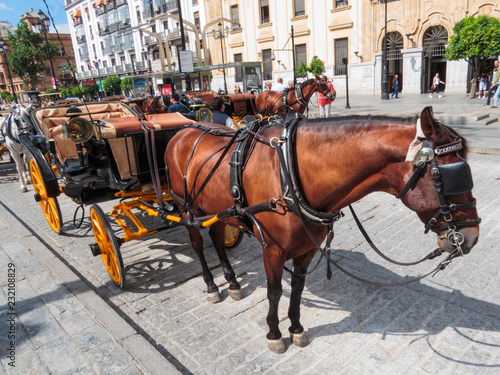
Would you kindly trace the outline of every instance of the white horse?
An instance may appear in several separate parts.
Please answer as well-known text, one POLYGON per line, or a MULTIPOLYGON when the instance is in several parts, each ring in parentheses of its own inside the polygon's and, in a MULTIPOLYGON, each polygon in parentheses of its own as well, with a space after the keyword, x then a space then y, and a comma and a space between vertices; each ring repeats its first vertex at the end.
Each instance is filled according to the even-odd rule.
POLYGON ((20 186, 21 192, 29 191, 26 185, 32 182, 30 174, 29 164, 31 156, 29 152, 19 140, 18 135, 24 130, 28 128, 28 125, 22 116, 29 116, 30 107, 26 108, 18 106, 14 106, 11 110, 11 113, 0 122, 1 133, 4 138, 4 143, 9 151, 12 158, 14 159, 19 176, 20 186))

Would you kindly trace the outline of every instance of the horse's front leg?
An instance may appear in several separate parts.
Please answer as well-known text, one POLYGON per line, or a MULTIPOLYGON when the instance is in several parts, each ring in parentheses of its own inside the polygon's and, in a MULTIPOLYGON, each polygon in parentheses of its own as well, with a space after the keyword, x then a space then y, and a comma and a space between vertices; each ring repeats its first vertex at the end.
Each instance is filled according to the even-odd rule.
POLYGON ((199 230, 186 226, 187 230, 188 230, 192 246, 196 253, 200 261, 202 268, 203 278, 207 286, 207 300, 212 303, 220 302, 221 300, 220 294, 218 288, 214 282, 213 276, 209 268, 204 255, 203 239, 199 230))
POLYGON ((11 155, 15 162, 19 177, 20 182, 20 186, 21 192, 27 192, 28 190, 26 186, 25 176, 25 172, 24 161, 20 154, 18 152, 14 152, 11 150, 11 155))
POLYGON ((236 278, 235 273, 230 264, 225 247, 225 224, 219 222, 212 225, 209 232, 215 248, 217 252, 220 262, 222 268, 226 279, 229 283, 229 294, 231 298, 237 301, 241 299, 243 295, 242 294, 241 287, 236 278))
POLYGON ((281 251, 275 246, 270 246, 264 250, 264 266, 267 278, 267 295, 269 303, 269 309, 267 317, 267 322, 269 329, 267 336, 269 350, 275 353, 280 354, 286 351, 286 346, 279 328, 279 319, 278 312, 279 302, 282 295, 282 282, 281 282, 285 260, 286 260, 281 251))
POLYGON ((28 151, 26 151, 23 155, 24 164, 25 172, 25 180, 27 184, 32 184, 32 180, 30 170, 30 166, 29 168, 31 157, 28 151))
POLYGON ((293 273, 291 277, 291 294, 288 314, 291 324, 289 328, 293 344, 302 347, 307 346, 309 342, 305 334, 304 329, 300 322, 300 310, 301 298, 305 283, 306 274, 308 267, 314 256, 316 249, 314 249, 298 257, 293 259, 294 266, 293 269, 293 273))

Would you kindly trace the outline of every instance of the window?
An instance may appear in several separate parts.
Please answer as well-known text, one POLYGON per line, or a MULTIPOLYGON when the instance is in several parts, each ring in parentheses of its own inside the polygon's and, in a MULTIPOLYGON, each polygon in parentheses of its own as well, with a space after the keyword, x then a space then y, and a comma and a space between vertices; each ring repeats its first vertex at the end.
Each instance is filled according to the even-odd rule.
POLYGON ((136 10, 137 18, 139 24, 142 23, 141 13, 140 10, 140 6, 136 6, 136 10))
MULTIPOLYGON (((242 66, 237 66, 239 67, 235 67, 235 81, 237 82, 241 82, 243 81, 243 77, 242 66)), ((242 61, 242 55, 241 53, 239 54, 234 54, 234 62, 237 63, 241 63, 242 61)))
POLYGON ((200 30, 201 25, 200 24, 200 18, 199 11, 195 12, 194 11, 193 17, 194 15, 194 23, 198 30, 200 30))
POLYGON ((307 51, 306 44, 295 45, 295 51, 296 65, 297 69, 299 67, 301 62, 302 62, 307 65, 307 51))
POLYGON ((269 23, 270 19, 269 8, 269 0, 259 0, 260 2, 260 18, 261 24, 269 23))
POLYGON ((266 80, 272 80, 272 60, 271 62, 272 50, 270 49, 265 49, 267 50, 262 50, 263 67, 264 67, 263 79, 266 80))
POLYGON ((305 15, 305 4, 304 0, 294 0, 294 15, 295 17, 305 15))
POLYGON ((334 75, 346 75, 346 65, 342 59, 347 59, 348 55, 348 38, 343 38, 334 40, 335 60, 335 64, 334 75))
POLYGON ((232 5, 230 8, 230 10, 231 20, 235 22, 239 23, 239 9, 238 5, 232 5))
POLYGON ((163 22, 163 26, 164 30, 168 30, 168 20, 166 20, 163 22))
MULTIPOLYGON (((340 8, 343 7, 348 6, 348 1, 346 0, 335 0, 335 6, 336 8, 340 8)), ((382 0, 381 2, 383 2, 382 0)))

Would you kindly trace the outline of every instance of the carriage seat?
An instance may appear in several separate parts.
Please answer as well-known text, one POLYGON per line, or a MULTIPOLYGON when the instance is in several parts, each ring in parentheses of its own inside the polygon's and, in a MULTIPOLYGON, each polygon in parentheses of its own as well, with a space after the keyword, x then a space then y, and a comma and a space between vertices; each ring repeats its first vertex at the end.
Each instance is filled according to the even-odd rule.
MULTIPOLYGON (((75 143, 70 139, 64 137, 63 132, 62 125, 71 119, 65 114, 70 106, 58 106, 38 109, 33 112, 32 116, 39 131, 46 139, 55 141, 56 149, 56 153, 63 164, 68 158, 78 158, 75 143)), ((129 107, 125 106, 118 102, 108 102, 106 103, 88 103, 87 106, 81 104, 76 106, 80 108, 84 113, 91 113, 80 116, 90 121, 90 117, 94 120, 99 120, 123 117, 128 117, 136 115, 129 107)))
POLYGON ((255 94, 243 93, 241 94, 235 94, 229 95, 230 102, 233 106, 233 112, 235 115, 240 114, 244 114, 246 113, 251 114, 256 113, 254 106, 255 98, 255 94))
MULTIPOLYGON (((125 117, 123 118, 111 118, 99 121, 100 128, 103 138, 107 139, 109 144, 121 178, 123 180, 131 178, 136 172, 135 160, 129 156, 132 147, 130 138, 125 138, 125 135, 138 132, 143 132, 140 120, 136 117, 125 117)), ((155 130, 168 129, 179 129, 183 126, 195 122, 178 113, 165 113, 157 114, 145 115, 146 121, 143 123, 150 128, 155 130)))

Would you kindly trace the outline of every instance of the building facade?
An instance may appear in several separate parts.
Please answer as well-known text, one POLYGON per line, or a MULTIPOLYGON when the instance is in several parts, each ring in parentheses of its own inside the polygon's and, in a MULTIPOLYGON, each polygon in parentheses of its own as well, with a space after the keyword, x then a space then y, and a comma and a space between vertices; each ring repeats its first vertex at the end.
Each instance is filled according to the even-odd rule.
POLYGON ((148 75, 155 78, 155 82, 162 83, 163 76, 167 73, 179 72, 178 52, 182 47, 180 19, 184 20, 184 38, 187 51, 193 51, 192 58, 195 64, 203 62, 203 52, 200 32, 204 18, 204 8, 198 0, 182 0, 180 10, 177 1, 153 0, 66 0, 66 7, 75 53, 78 71, 77 78, 82 81, 89 80, 102 80, 111 75, 125 76, 148 75))
POLYGON ((382 61, 386 55, 388 76, 387 84, 388 92, 392 90, 392 77, 398 73, 401 91, 410 94, 426 93, 429 89, 433 75, 437 72, 446 83, 445 91, 466 93, 471 76, 468 64, 464 61, 448 61, 444 59, 444 51, 455 23, 467 16, 485 14, 500 19, 500 1, 472 0, 465 2, 426 0, 276 0, 181 0, 181 10, 177 1, 152 0, 66 0, 66 10, 70 23, 79 80, 103 78, 115 74, 120 75, 147 74, 157 77, 160 84, 165 77, 178 71, 178 51, 182 43, 179 31, 179 9, 185 21, 185 37, 187 49, 192 52, 194 62, 211 68, 211 90, 227 87, 230 92, 237 86, 243 87, 243 65, 248 62, 261 63, 262 81, 276 81, 279 76, 286 81, 294 79, 294 69, 302 62, 308 65, 315 55, 325 63, 327 75, 334 80, 334 86, 339 93, 345 90, 347 78, 352 92, 377 95, 382 91, 382 61), (387 48, 384 55, 384 42, 387 48))
MULTIPOLYGON (((444 50, 456 22, 468 16, 486 14, 500 19, 500 1, 471 0, 466 2, 413 0, 409 1, 395 0, 386 2, 374 0, 205 0, 207 22, 219 17, 235 20, 241 23, 241 29, 229 33, 224 52, 229 62, 261 60, 263 64, 263 79, 275 82, 278 77, 283 77, 285 81, 293 79, 294 54, 296 67, 302 62, 309 64, 314 55, 319 57, 326 65, 326 75, 333 79, 335 88, 341 93, 345 89, 347 72, 351 92, 377 95, 381 93, 383 52, 384 40, 387 40, 388 86, 392 81, 392 77, 398 73, 402 92, 410 94, 426 93, 429 89, 433 75, 439 72, 448 92, 466 92, 471 76, 466 61, 448 61, 443 58, 444 50), (387 39, 385 39, 385 28, 387 24, 387 39), (291 37, 293 27, 293 48, 291 37)), ((228 78, 231 86, 242 85, 242 76, 237 69, 230 69, 228 78)), ((221 87, 221 76, 214 71, 214 86, 221 87)), ((222 56, 220 52, 214 55, 222 56)))
POLYGON ((8 34, 13 32, 15 30, 10 23, 4 21, 0 21, 0 36, 4 42, 6 46, 6 55, 0 53, 0 91, 9 91, 12 95, 12 86, 17 95, 22 91, 22 80, 16 75, 12 71, 8 65, 8 62, 6 58, 10 53, 10 44, 8 40, 8 34), (10 81, 9 76, 9 69, 10 71, 10 75, 12 79, 12 82, 10 81))

